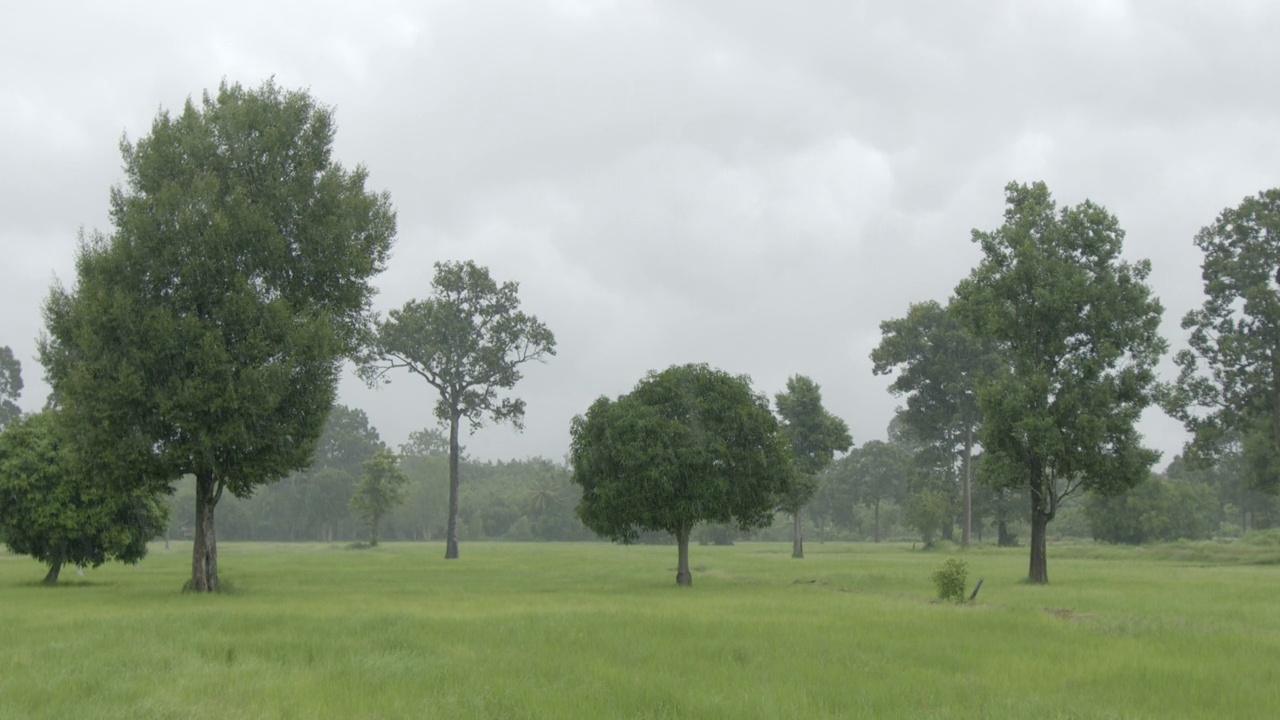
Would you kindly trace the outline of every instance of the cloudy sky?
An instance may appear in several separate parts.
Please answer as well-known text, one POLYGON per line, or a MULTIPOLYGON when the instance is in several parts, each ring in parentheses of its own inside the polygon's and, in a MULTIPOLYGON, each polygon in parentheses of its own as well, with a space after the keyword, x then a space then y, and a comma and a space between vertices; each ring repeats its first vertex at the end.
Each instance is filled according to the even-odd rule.
MULTIPOLYGON (((493 459, 565 455, 569 420, 598 396, 625 393, 648 370, 696 360, 748 375, 771 396, 796 372, 820 383, 829 409, 848 420, 857 443, 881 437, 896 404, 868 361, 881 320, 904 315, 910 302, 945 298, 979 258, 969 232, 1000 225, 1005 182, 1045 180, 1060 203, 1098 201, 1120 217, 1129 259, 1152 258, 1152 285, 1166 306, 1165 331, 1176 349, 1184 344, 1178 319, 1202 298, 1194 233, 1242 198, 1280 183, 1280 4, 1264 0, 856 1, 638 0, 480 0, 463 2, 137 2, 23 3, 7 9, 0 35, 0 345, 11 345, 25 366, 24 408, 37 409, 47 393, 35 355, 42 301, 55 277, 70 285, 77 228, 108 230, 108 189, 121 179, 118 140, 145 134, 155 114, 228 79, 252 86, 273 75, 285 87, 306 88, 338 113, 337 155, 345 165, 366 164, 373 188, 389 190, 399 215, 399 236, 389 270, 378 281, 383 311, 428 294, 433 261, 472 259, 520 285, 523 303, 556 333, 559 355, 528 370, 516 392, 528 402, 525 433, 489 426, 467 440, 473 455, 493 459)), ((348 376, 341 401, 365 409, 389 443, 432 423, 430 387, 407 374, 375 392, 348 376)), ((1153 411, 1142 429, 1168 460, 1184 441, 1179 425, 1153 411)))

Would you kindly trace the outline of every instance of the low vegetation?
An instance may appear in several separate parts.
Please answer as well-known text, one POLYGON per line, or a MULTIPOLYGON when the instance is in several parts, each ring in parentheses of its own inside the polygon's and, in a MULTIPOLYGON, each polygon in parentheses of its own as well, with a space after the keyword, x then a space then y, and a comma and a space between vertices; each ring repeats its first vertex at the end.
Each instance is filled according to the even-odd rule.
POLYGON ((110 564, 50 588, 40 584, 41 566, 27 557, 0 554, 0 716, 134 718, 684 718, 1090 718, 1261 717, 1280 703, 1272 669, 1280 650, 1280 618, 1273 609, 1280 540, 1263 534, 1230 543, 1207 542, 1136 548, 1082 543, 1055 547, 1055 579, 1050 587, 1025 584, 1025 550, 977 546, 963 552, 971 574, 987 580, 977 601, 959 606, 934 602, 930 575, 946 557, 902 544, 810 544, 803 563, 792 561, 790 542, 700 547, 695 562, 699 585, 683 592, 669 582, 674 559, 668 546, 476 543, 464 564, 443 561, 440 544, 394 543, 357 553, 340 544, 220 544, 223 571, 237 586, 232 595, 181 595, 176 589, 189 569, 190 543, 156 546, 139 567, 110 564))

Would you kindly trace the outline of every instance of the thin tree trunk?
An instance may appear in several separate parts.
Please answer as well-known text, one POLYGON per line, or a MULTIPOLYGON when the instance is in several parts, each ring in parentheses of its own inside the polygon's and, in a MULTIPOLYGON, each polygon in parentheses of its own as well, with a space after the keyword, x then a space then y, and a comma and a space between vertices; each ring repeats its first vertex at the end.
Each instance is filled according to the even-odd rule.
POLYGON ((196 524, 194 537, 191 586, 193 592, 215 592, 218 588, 217 553, 214 514, 215 507, 220 497, 221 491, 212 472, 205 471, 196 474, 196 524))
POLYGON ((690 528, 682 525, 677 529, 676 536, 678 547, 678 566, 676 580, 678 586, 692 586, 692 576, 689 567, 688 556, 690 528))
POLYGON ((457 526, 459 506, 458 501, 460 476, 459 459, 460 450, 459 445, 459 435, 460 415, 456 410, 451 414, 450 425, 449 482, 448 524, 447 529, 445 559, 458 559, 458 530, 457 526))
POLYGON ((43 584, 51 585, 57 582, 63 562, 62 556, 60 553, 50 564, 49 570, 43 580, 43 584))
POLYGON ((873 535, 875 544, 881 542, 879 514, 880 503, 878 499, 874 504, 874 533, 873 535))
POLYGON ((966 436, 964 462, 964 474, 962 486, 963 520, 962 538, 961 543, 962 547, 969 547, 971 541, 972 511, 971 484, 972 485, 971 465, 973 442, 973 429, 971 425, 966 427, 966 436))
POLYGON ((801 559, 804 557, 803 548, 802 515, 798 512, 793 514, 794 523, 793 546, 793 559, 801 559))

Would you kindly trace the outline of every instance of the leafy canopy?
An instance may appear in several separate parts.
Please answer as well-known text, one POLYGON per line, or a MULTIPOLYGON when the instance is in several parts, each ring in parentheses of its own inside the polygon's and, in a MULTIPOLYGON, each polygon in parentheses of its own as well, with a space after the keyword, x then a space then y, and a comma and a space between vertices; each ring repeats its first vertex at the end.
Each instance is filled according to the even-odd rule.
POLYGON ((377 545, 381 520, 405 499, 405 486, 408 482, 408 476, 399 468, 399 457, 388 448, 381 448, 362 465, 360 482, 350 500, 351 508, 368 524, 370 531, 371 545, 377 545))
POLYGON ((145 489, 120 492, 83 473, 53 410, 48 410, 17 419, 0 434, 0 535, 11 552, 30 556, 53 567, 49 580, 56 579, 57 567, 64 563, 96 567, 111 559, 133 563, 147 555, 147 542, 163 532, 168 520, 169 504, 145 489))
POLYGON ((410 301, 377 324, 374 348, 366 355, 361 372, 369 379, 384 376, 387 371, 401 367, 419 376, 440 392, 434 414, 443 422, 465 417, 473 429, 482 426, 486 417, 522 428, 525 403, 520 398, 500 397, 499 391, 513 388, 522 377, 520 366, 529 361, 555 355, 555 338, 549 329, 535 317, 520 310, 517 282, 495 283, 487 269, 469 261, 436 263, 431 298, 410 301))
POLYGON ((853 442, 847 424, 841 419, 831 414, 823 407, 820 386, 806 376, 796 375, 788 379, 785 391, 777 393, 775 398, 781 421, 781 432, 789 444, 797 476, 793 483, 793 489, 781 500, 780 509, 791 514, 797 513, 810 501, 818 486, 818 473, 831 464, 834 453, 847 451, 853 442))
POLYGON ((1242 442, 1254 485, 1274 492, 1280 485, 1280 264, 1280 189, 1272 189, 1244 199, 1238 207, 1225 209, 1212 224, 1200 230, 1194 241, 1204 253, 1202 268, 1205 302, 1182 318, 1182 328, 1190 330, 1189 347, 1175 356, 1181 375, 1163 399, 1167 411, 1182 420, 1194 435, 1188 454, 1193 460, 1207 460, 1219 455, 1238 438, 1242 442))
POLYGON ((8 346, 0 346, 0 430, 21 415, 21 411, 16 402, 20 396, 23 388, 23 383, 21 375, 21 364, 8 346))
POLYGON ((1166 346, 1158 331, 1162 308, 1145 283, 1150 271, 1150 261, 1128 262, 1121 259, 1123 232, 1114 216, 1090 201, 1058 211, 1045 184, 1010 184, 1006 189, 1005 223, 995 231, 972 233, 985 257, 956 289, 955 310, 962 324, 975 335, 996 342, 1008 364, 979 384, 978 397, 984 420, 980 438, 991 460, 1015 465, 1021 470, 1001 476, 1012 482, 1028 482, 1027 478, 1057 477, 1096 490, 1122 490, 1143 479, 1158 455, 1143 447, 1134 423, 1153 399, 1154 367, 1166 346))
POLYGON ((743 530, 770 525, 778 500, 790 490, 793 476, 790 454, 765 397, 752 391, 748 377, 731 375, 703 364, 689 364, 647 374, 630 393, 611 400, 602 396, 572 422, 570 455, 574 482, 583 488, 578 513, 585 525, 599 534, 624 543, 636 541, 642 531, 665 531, 679 536, 700 521, 735 525, 743 530))
POLYGON ((126 182, 111 191, 112 234, 83 236, 76 261, 77 285, 72 291, 55 285, 45 306, 47 333, 40 354, 69 423, 88 448, 95 470, 120 481, 166 486, 185 473, 210 477, 240 496, 307 464, 332 402, 341 360, 362 342, 373 290, 369 279, 383 269, 395 231, 395 219, 387 194, 365 191, 366 170, 347 171, 332 159, 333 114, 304 91, 285 91, 269 81, 255 90, 225 83, 198 103, 188 100, 180 114, 159 113, 148 135, 135 143, 121 142, 126 182))

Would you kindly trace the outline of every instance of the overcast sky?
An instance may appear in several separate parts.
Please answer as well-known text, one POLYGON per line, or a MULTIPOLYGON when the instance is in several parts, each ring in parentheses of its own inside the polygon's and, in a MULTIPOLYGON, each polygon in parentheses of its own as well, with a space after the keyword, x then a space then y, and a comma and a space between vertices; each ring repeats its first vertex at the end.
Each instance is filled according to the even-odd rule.
MULTIPOLYGON (((254 86, 272 75, 285 87, 306 88, 337 112, 336 156, 346 165, 366 164, 372 188, 389 190, 399 218, 398 240, 376 304, 382 311, 427 295, 434 261, 472 259, 520 285, 522 300, 558 337, 558 356, 529 368, 516 393, 527 401, 526 431, 489 426, 465 441, 479 458, 564 457, 570 420, 599 396, 626 393, 647 370, 700 361, 751 377, 771 397, 797 372, 819 382, 828 408, 848 421, 857 443, 880 437, 897 404, 868 361, 882 320, 904 315, 910 302, 945 299, 979 258, 969 232, 1000 225, 1005 182, 1043 180, 1063 205, 1091 199, 1111 209, 1127 232, 1126 256, 1153 260, 1152 285, 1166 306, 1165 333, 1176 349, 1185 343, 1178 320, 1203 297, 1194 234, 1225 208, 1280 181, 1280 4, 1263 0, 1103 0, 972 2, 509 0, 498 2, 216 2, 20 3, 7 8, 0 32, 0 343, 11 346, 24 365, 26 410, 39 409, 47 393, 35 355, 42 301, 55 277, 71 285, 77 228, 108 230, 108 189, 122 178, 118 140, 144 135, 156 113, 228 80, 254 86)), ((430 387, 405 374, 377 392, 345 377, 340 400, 363 410, 392 445, 432 422, 430 387)), ((1185 439, 1179 425, 1151 410, 1142 429, 1168 461, 1185 439)))

